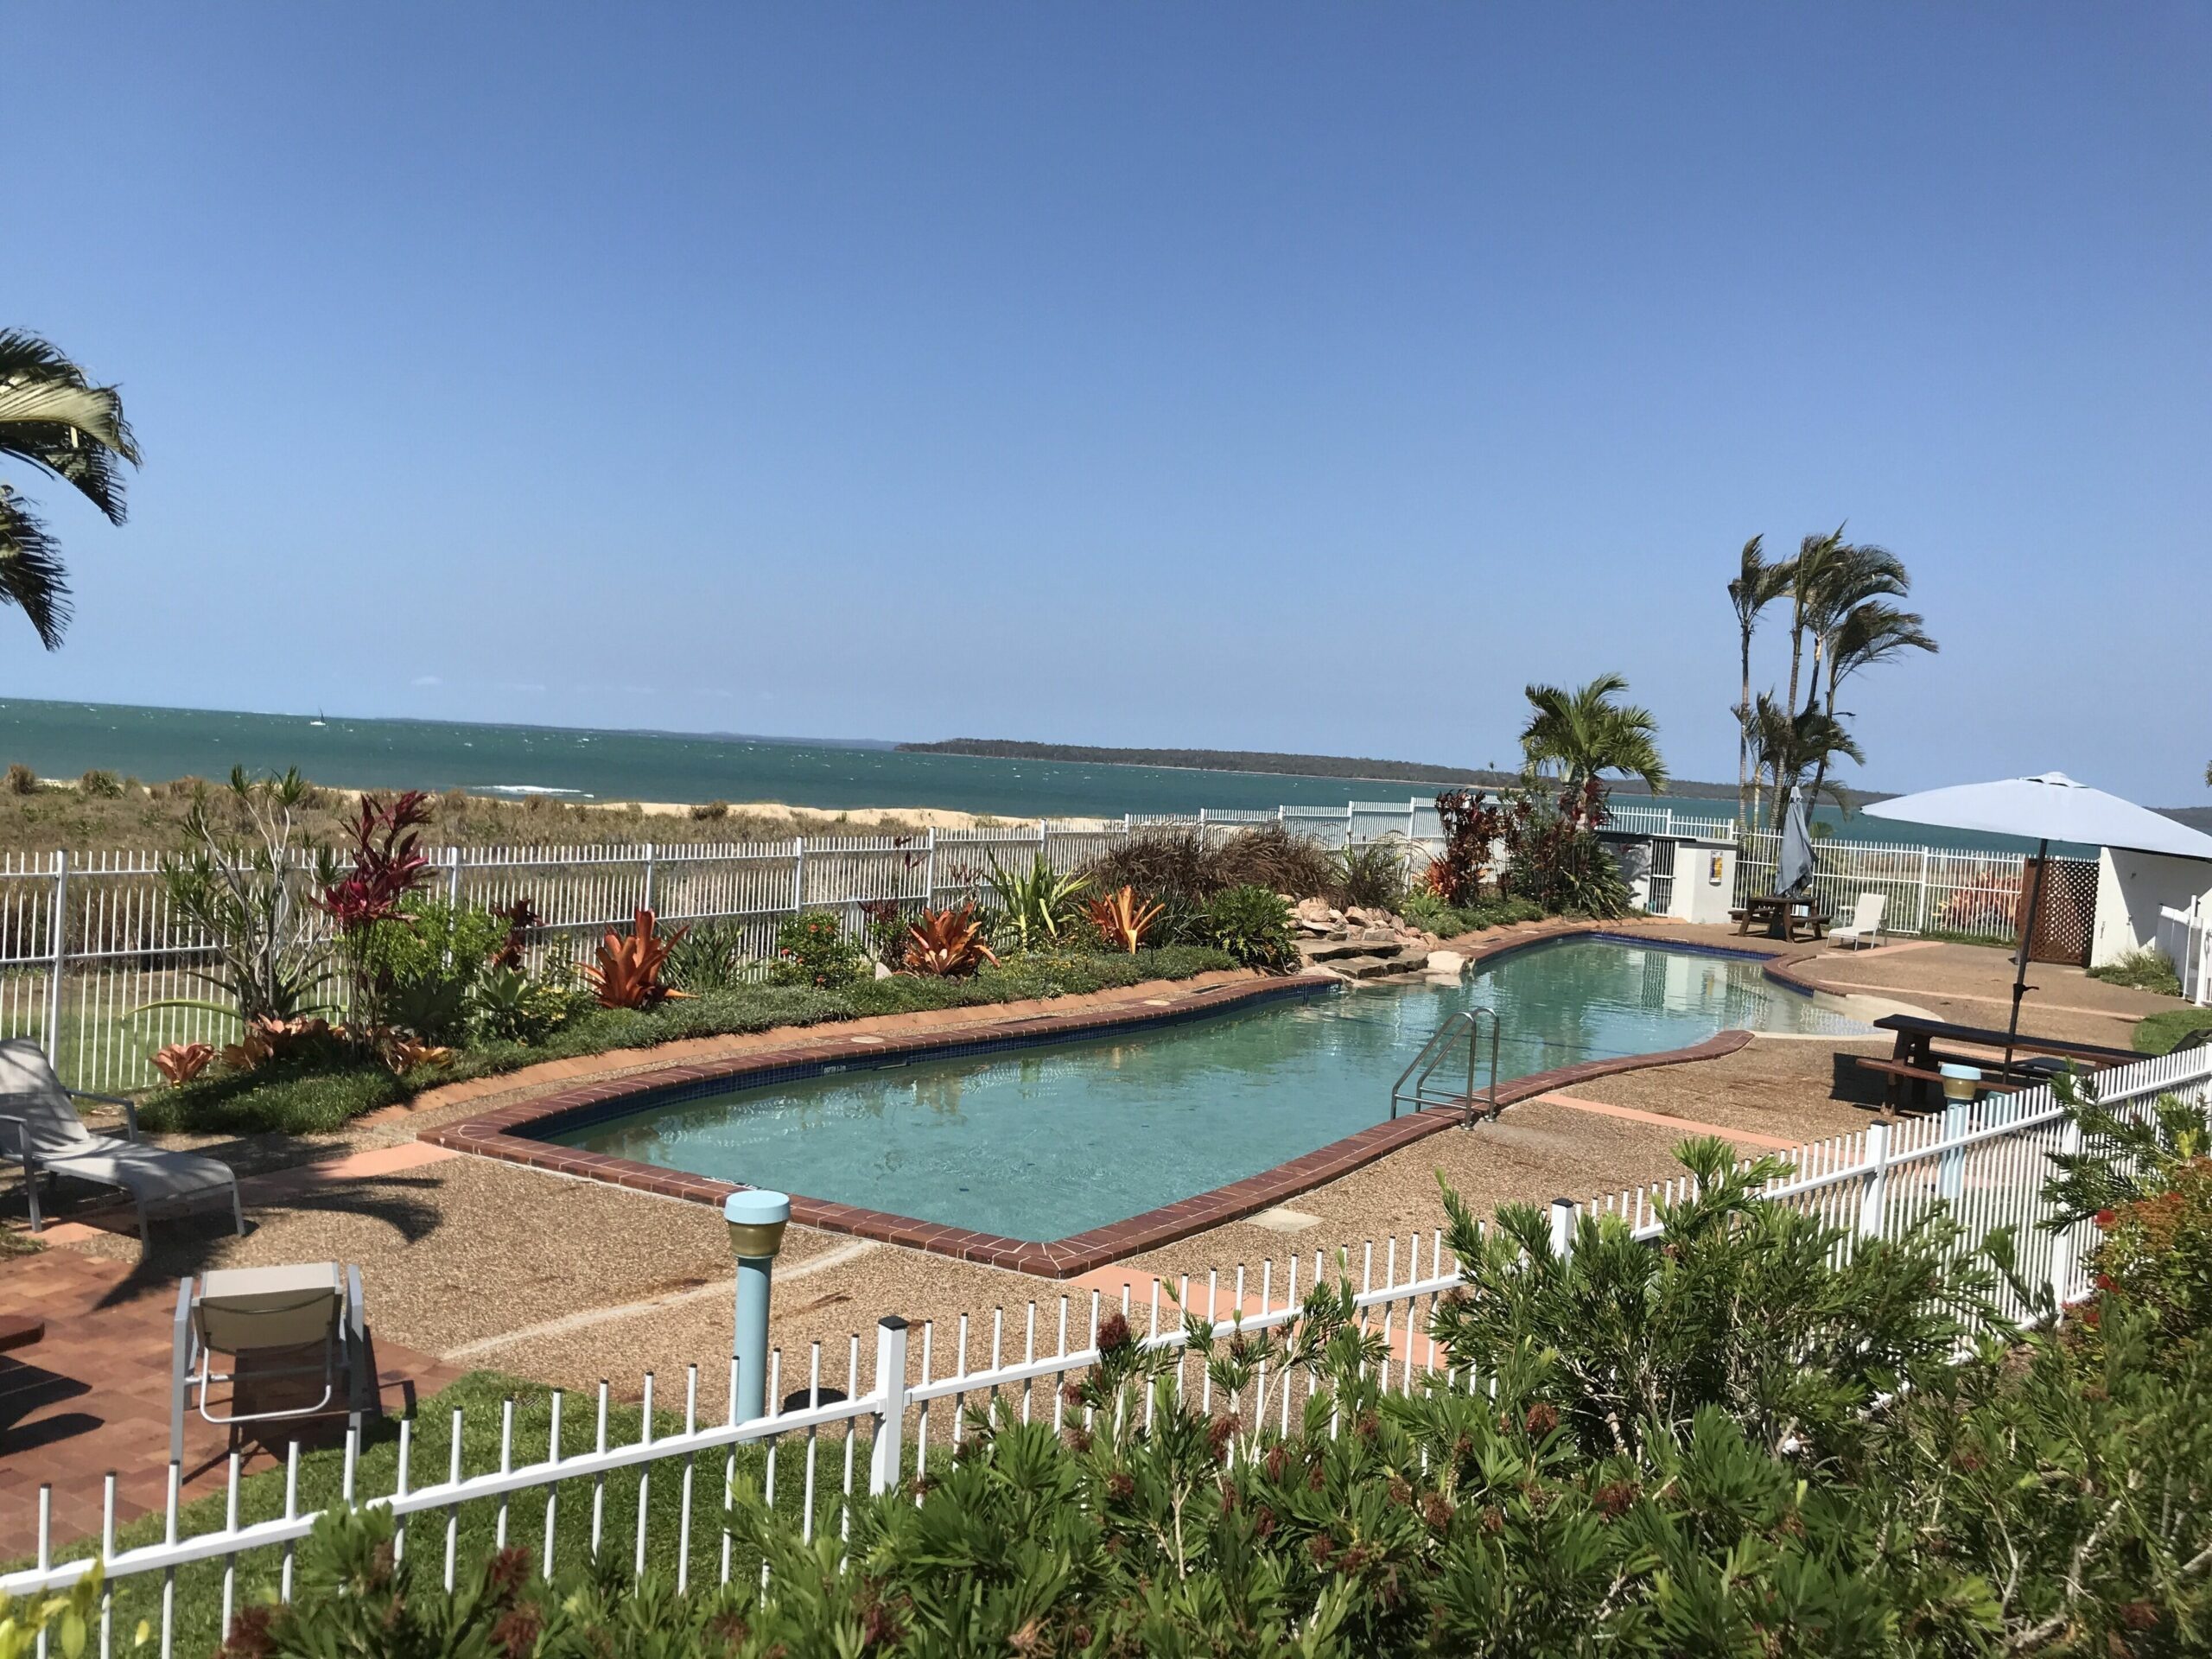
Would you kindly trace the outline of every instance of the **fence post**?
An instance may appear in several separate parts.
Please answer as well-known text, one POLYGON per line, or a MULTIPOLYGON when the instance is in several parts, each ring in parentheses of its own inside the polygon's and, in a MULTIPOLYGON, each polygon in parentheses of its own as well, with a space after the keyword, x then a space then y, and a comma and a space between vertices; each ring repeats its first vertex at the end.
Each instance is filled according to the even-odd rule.
POLYGON ((1282 827, 1287 823, 1287 809, 1285 805, 1279 804, 1277 810, 1276 819, 1279 829, 1282 827))
POLYGON ((1916 932, 1925 933, 1929 929, 1930 919, 1929 903, 1929 887, 1930 849, 1924 846, 1920 850, 1918 889, 1919 893, 1918 912, 1916 932))
POLYGON ((1409 842, 1414 840, 1417 824, 1418 798, 1408 798, 1407 838, 1409 842))
POLYGON ((55 871, 49 932, 52 952, 46 1013, 46 1049, 48 1059, 59 1074, 60 1059, 60 1039, 67 949, 68 855, 65 848, 55 854, 55 871))
POLYGON ((1878 1237, 1881 1233, 1885 1201, 1891 1125, 1878 1122, 1870 1126, 1866 1133, 1866 1172, 1856 1232, 1862 1237, 1878 1237))
POLYGON ((1554 1198, 1549 1207, 1551 1245, 1554 1256, 1563 1264, 1569 1259, 1573 1252, 1573 1233, 1576 1207, 1573 1201, 1563 1198, 1554 1198))
POLYGON ((644 866, 642 907, 649 911, 656 910, 656 868, 654 844, 649 842, 644 845, 644 866))
POLYGON ((1038 841, 1038 857, 1042 861, 1046 855, 1049 825, 1049 821, 1041 817, 1039 821, 1038 841))
POLYGON ((937 830, 933 824, 927 830, 925 855, 924 908, 934 910, 936 899, 937 847, 937 830))
POLYGON ((791 909, 794 916, 804 911, 804 887, 805 843, 804 836, 794 836, 794 871, 791 909))
MULTIPOLYGON (((2053 1235, 2050 1273, 2050 1287, 2055 1309, 2064 1309, 2074 1289, 2073 1236, 2082 1224, 2077 1222, 2069 1228, 2053 1235)), ((2078 1120, 2069 1117, 2062 1130, 2058 1152, 2063 1156, 2078 1155, 2082 1146, 2082 1133, 2078 1120)), ((2037 1201, 2039 1211, 2043 1205, 2039 1190, 2037 1201)))
POLYGON ((1971 1102, 1948 1101, 1942 1115, 1942 1141, 1946 1146, 1939 1162, 1938 1196, 1955 1209, 1963 1193, 1964 1149, 1949 1143, 1962 1140, 1970 1129, 1971 1102))
POLYGON ((1198 835, 1201 850, 1205 849, 1209 844, 1208 840, 1207 809, 1202 806, 1198 810, 1197 817, 1198 835))
POLYGON ((879 1496, 895 1488, 902 1477, 904 1417, 907 1408, 907 1321, 896 1315, 883 1318, 878 1323, 875 1376, 880 1402, 870 1463, 869 1492, 879 1496))

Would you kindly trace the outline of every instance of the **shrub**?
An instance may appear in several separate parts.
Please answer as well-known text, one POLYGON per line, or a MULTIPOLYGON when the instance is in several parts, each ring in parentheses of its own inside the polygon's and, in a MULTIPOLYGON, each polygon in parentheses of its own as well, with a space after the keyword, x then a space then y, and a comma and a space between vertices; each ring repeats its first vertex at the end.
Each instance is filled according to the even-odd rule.
POLYGON ((1398 909, 1406 894, 1404 842, 1389 839, 1344 849, 1331 855, 1328 884, 1319 892, 1335 906, 1398 909))
POLYGON ((695 924, 672 942, 664 970, 670 984, 693 994, 725 990, 745 982, 747 966, 746 924, 734 918, 719 918, 695 924))
POLYGON ((690 810, 690 817, 695 821, 717 821, 728 817, 731 807, 727 801, 717 799, 703 804, 695 804, 690 810))
POLYGON ((1162 912, 1162 906, 1139 900, 1133 889, 1125 886, 1116 893, 1091 901, 1088 908, 1088 919, 1102 942, 1109 949, 1134 954, 1162 912))
POLYGON ((939 911, 924 910, 919 918, 910 926, 902 963, 907 972, 944 979, 973 976, 986 961, 996 965, 998 959, 985 943, 982 929, 972 906, 965 904, 939 911))
POLYGON ((626 935, 607 931, 596 950, 594 963, 580 967, 578 973, 594 991, 602 1007, 627 1010, 650 1009, 673 997, 688 995, 664 982, 661 971, 672 949, 689 931, 681 927, 666 938, 657 935, 654 912, 642 907, 634 912, 632 930, 626 935))
POLYGON ((1470 903, 1478 895, 1482 878, 1492 862, 1496 845, 1505 835, 1506 812, 1501 804, 1478 791, 1464 789, 1440 793, 1435 801, 1446 842, 1445 852, 1430 861, 1422 880, 1427 892, 1449 906, 1470 903))
POLYGON ((1027 870, 1007 870, 993 861, 989 863, 988 884, 998 897, 1000 907, 993 918, 992 936, 1001 943, 1022 950, 1057 948, 1072 935, 1074 925, 1081 916, 1080 896, 1090 885, 1088 878, 1081 874, 1061 874, 1039 853, 1027 870))
POLYGON ((575 1013, 575 996, 566 974, 534 976, 522 968, 507 966, 495 960, 487 965, 472 996, 471 1036, 479 1042, 527 1044, 540 1041, 575 1013))
POLYGON ((149 1096, 139 1109, 142 1125, 154 1132, 310 1134, 334 1130, 355 1116, 399 1102, 438 1084, 503 1073, 541 1061, 598 1054, 693 1038, 760 1032, 871 1016, 1077 995, 1162 979, 1182 979, 1234 965, 1217 950, 1177 946, 1121 956, 1090 953, 1020 957, 957 980, 902 976, 847 980, 829 989, 796 983, 743 985, 729 991, 664 1003, 650 1011, 608 1009, 569 999, 552 970, 542 982, 563 996, 562 1017, 553 1028, 527 1040, 504 1040, 487 1032, 442 1065, 399 1077, 353 1047, 328 1044, 314 1054, 297 1047, 249 1072, 223 1072, 149 1096))
POLYGON ((1322 896, 1330 893, 1338 874, 1337 861, 1316 841, 1293 834, 1279 823, 1268 823, 1234 833, 1212 850, 1208 864, 1212 890, 1241 886, 1257 886, 1299 898, 1322 896))
POLYGON ((2170 996, 2180 996, 2182 987, 2174 964, 2164 952, 2153 947, 2132 950, 2106 965, 2088 969, 2088 976, 2110 983, 2170 996))
POLYGON ((394 915, 359 925, 347 941, 347 956, 372 991, 371 1024, 400 1028, 424 1042, 437 1043, 460 1037, 469 1021, 479 986, 509 931, 507 919, 472 904, 457 906, 417 895, 406 899, 394 915))
POLYGON ((19 762, 10 764, 5 775, 5 786, 9 792, 22 796, 36 794, 41 786, 37 772, 27 766, 19 762))
POLYGON ((1455 1377, 1445 1387, 1394 1377, 1382 1335, 1362 1324, 1348 1261, 1307 1290, 1294 1324, 1216 1333, 1210 1315, 1185 1316, 1187 1346, 1224 1414, 1210 1414, 1179 1355, 1147 1351, 1117 1314, 1097 1326, 1098 1363, 1065 1388, 1064 1431, 1002 1400, 971 1408, 956 1454, 931 1461, 927 1481, 856 1502, 810 1542, 741 1476, 726 1518, 747 1566, 739 1595, 582 1566, 542 1585, 522 1549, 476 1557, 451 1596, 435 1587, 436 1549, 396 1550, 388 1511, 334 1516, 299 1551, 299 1596, 242 1621, 232 1650, 280 1659, 348 1653, 716 1654, 797 1659, 836 1654, 1306 1654, 1317 1659, 1482 1653, 1569 1659, 1582 1656, 2168 1654, 2202 1651, 2212 1544, 2212 1363, 2200 1317, 2162 1342, 2122 1286, 2059 1328, 1961 1350, 1969 1317, 1986 1318, 2008 1243, 1964 1254, 1940 1213, 1894 1240, 1862 1240, 1759 1195, 1774 1160, 1738 1171, 1731 1148, 1710 1141, 1681 1149, 1693 1175, 1649 1244, 1614 1215, 1586 1217, 1563 1257, 1537 1211, 1510 1209, 1485 1238, 1447 1192, 1462 1287, 1439 1300, 1427 1331, 1455 1377))
POLYGON ((1564 791, 1554 799, 1532 790, 1521 791, 1509 802, 1503 823, 1507 856, 1502 879, 1503 890, 1541 906, 1545 913, 1578 914, 1601 918, 1618 918, 1629 910, 1629 893, 1615 861, 1599 841, 1596 830, 1605 821, 1603 792, 1593 778, 1580 789, 1564 791))
POLYGON ((1205 925, 1211 941, 1241 966, 1268 971, 1287 971, 1300 963, 1290 907, 1274 890, 1266 886, 1251 885, 1225 888, 1208 899, 1204 909, 1205 925))
POLYGON ((124 795, 124 785, 114 772, 103 769, 90 769, 84 772, 79 780, 79 791, 89 799, 119 799, 124 795))
POLYGON ((1541 905, 1515 895, 1478 900, 1464 907, 1449 906, 1426 891, 1408 894, 1402 904, 1400 914, 1428 931, 1447 938, 1493 927, 1541 919, 1548 914, 1541 905))
POLYGON ((839 918, 830 912, 807 912, 783 921, 777 933, 778 953, 770 968, 770 980, 775 984, 834 988, 863 977, 868 971, 867 960, 858 947, 844 936, 839 918))
POLYGON ((1219 879, 1211 857, 1195 830, 1159 830, 1132 833, 1089 861, 1082 871, 1096 890, 1110 891, 1127 886, 1160 900, 1195 907, 1224 885, 1219 879))

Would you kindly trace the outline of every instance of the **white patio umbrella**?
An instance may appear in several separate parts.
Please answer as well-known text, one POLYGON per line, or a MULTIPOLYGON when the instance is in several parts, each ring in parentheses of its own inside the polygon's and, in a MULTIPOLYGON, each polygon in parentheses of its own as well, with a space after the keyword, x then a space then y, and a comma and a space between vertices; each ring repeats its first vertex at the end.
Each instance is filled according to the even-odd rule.
POLYGON ((2016 957, 2016 973, 2005 1059, 2008 1074, 2012 1066, 2031 944, 2035 933, 2050 842, 2057 841, 2212 861, 2212 837, 2139 805, 2054 772, 2031 777, 1940 788, 1870 804, 1862 809, 1868 816, 2037 840, 2039 848, 2016 957))

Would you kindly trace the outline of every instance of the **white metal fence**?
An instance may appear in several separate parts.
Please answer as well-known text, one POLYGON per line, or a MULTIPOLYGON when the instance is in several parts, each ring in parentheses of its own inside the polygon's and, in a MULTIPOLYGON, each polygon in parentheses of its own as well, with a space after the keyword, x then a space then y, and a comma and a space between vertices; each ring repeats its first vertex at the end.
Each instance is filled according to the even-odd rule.
MULTIPOLYGON (((756 1480, 769 1502, 796 1497, 803 1531, 845 1525, 845 1499, 896 1489, 957 1447, 965 1430, 964 1408, 1005 1401, 1023 1417, 1063 1426, 1075 1412, 1062 1386, 1098 1361, 1101 1325, 1117 1313, 1148 1347, 1176 1355, 1175 1388, 1185 1402, 1287 1433, 1321 1384, 1313 1375, 1258 1376, 1233 1400, 1222 1394, 1189 1354, 1174 1304, 1205 1315, 1220 1334, 1289 1327, 1330 1259, 1319 1251, 1224 1272, 1124 1285, 1118 1298, 1093 1292, 939 1326, 882 1319, 866 1368, 858 1334, 849 1339, 840 1390, 825 1386, 823 1345, 812 1344, 804 1372, 807 1403, 747 1421, 699 1422, 697 1366, 686 1373, 682 1430, 654 1433, 652 1376, 644 1378, 642 1433, 630 1446, 608 1445, 607 1387, 595 1400, 597 1433, 588 1452, 562 1451, 563 1395, 551 1396, 543 1454, 517 1440, 512 1402, 502 1412, 495 1467, 465 1468, 461 1413, 454 1413, 449 1459, 426 1481, 410 1459, 416 1425, 403 1421, 391 1490, 370 1495, 358 1490, 359 1447, 350 1437, 344 1450, 344 1499, 420 1518, 403 1548, 441 1550, 444 1582, 453 1583, 461 1506, 495 1505, 498 1540, 529 1546, 538 1571, 554 1571, 562 1504, 590 1506, 589 1552, 626 1550, 635 1570, 672 1563, 680 1585, 709 1572, 728 1583, 734 1569, 725 1492, 733 1479, 756 1480), (607 1479, 636 1471, 634 1515, 607 1516, 607 1479), (657 1533, 648 1492, 657 1479, 680 1495, 657 1533), (763 1454, 739 1465, 742 1447, 763 1454)), ((2043 1190, 2052 1152, 2078 1147, 2077 1130, 2049 1087, 1802 1147, 1767 1195, 1816 1214, 1855 1237, 1897 1238, 1942 1203, 1975 1242, 1999 1226, 2013 1229, 2023 1277, 2065 1304, 2086 1295, 2089 1224, 2045 1231, 2043 1190)), ((161 1574, 160 1652, 170 1653, 178 1573, 217 1561, 225 1627, 244 1572, 290 1595, 292 1552, 317 1517, 297 1508, 298 1448, 292 1448, 282 1515, 241 1525, 238 1459, 231 1459, 223 1524, 188 1535, 181 1525, 180 1470, 170 1465, 163 1540, 127 1550, 114 1545, 115 1477, 108 1476, 99 1548, 60 1560, 49 1525, 51 1489, 41 1489, 37 1563, 0 1580, 9 1594, 64 1588, 101 1560, 111 1600, 119 1581, 161 1574)), ((1483 1379, 1452 1369, 1427 1332, 1436 1300, 1462 1282, 1439 1229, 1365 1243, 1355 1254, 1357 1309, 1387 1350, 1378 1379, 1387 1389, 1479 1386, 1483 1379)), ((2190 1050, 2102 1074, 2101 1099, 2117 1111, 2141 1113, 2162 1093, 2212 1106, 2212 1052, 2190 1050)), ((1664 1205, 1683 1195, 1687 1179, 1552 1208, 1554 1247, 1568 1249, 1580 1216, 1619 1216, 1646 1241, 1662 1231, 1664 1205)), ((767 1393, 772 1403, 801 1375, 771 1355, 767 1393)), ((2018 1319, 2031 1311, 2007 1290, 2005 1311, 2018 1319)), ((111 1652, 112 1632, 103 1617, 99 1650, 111 1652)))
MULTIPOLYGON (((1940 849, 1919 845, 1831 841, 1815 842, 1814 889, 1831 915, 1847 916, 1860 893, 1878 893, 1886 897, 1885 925, 1891 932, 1909 935, 1942 933, 2005 943, 2016 938, 2025 861, 2021 855, 1940 849)), ((1772 831, 1745 836, 1737 865, 1737 899, 1775 891, 1781 836, 1772 831)), ((2075 861, 2053 859, 2054 866, 2075 861)))

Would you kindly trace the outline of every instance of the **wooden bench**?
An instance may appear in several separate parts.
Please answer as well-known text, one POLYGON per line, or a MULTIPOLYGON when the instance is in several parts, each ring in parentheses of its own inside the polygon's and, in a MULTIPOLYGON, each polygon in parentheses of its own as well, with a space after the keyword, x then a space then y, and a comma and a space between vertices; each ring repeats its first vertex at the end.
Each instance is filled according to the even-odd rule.
MULTIPOLYGON (((1885 1102, 1885 1110, 1894 1109, 1899 1103, 1904 1084, 1913 1085, 1915 1104, 1926 1101, 1931 1085, 1939 1088, 1945 1077, 1940 1071, 1888 1058, 1855 1055, 1850 1057, 1859 1067, 1889 1078, 1885 1102)), ((1980 1092, 2017 1093, 2037 1085, 2032 1084, 2005 1082, 1985 1078, 1975 1084, 1980 1092)))

